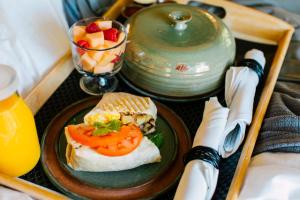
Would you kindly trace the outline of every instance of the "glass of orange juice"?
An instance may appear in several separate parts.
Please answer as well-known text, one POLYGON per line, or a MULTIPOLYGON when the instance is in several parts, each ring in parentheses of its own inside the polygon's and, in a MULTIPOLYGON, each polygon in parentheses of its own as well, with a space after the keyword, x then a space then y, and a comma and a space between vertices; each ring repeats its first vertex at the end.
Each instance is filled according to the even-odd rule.
POLYGON ((40 147, 33 115, 21 97, 18 96, 16 92, 18 85, 18 81, 16 71, 11 67, 4 65, 0 65, 0 172, 12 176, 20 176, 25 174, 31 170, 38 162, 40 155, 40 147))

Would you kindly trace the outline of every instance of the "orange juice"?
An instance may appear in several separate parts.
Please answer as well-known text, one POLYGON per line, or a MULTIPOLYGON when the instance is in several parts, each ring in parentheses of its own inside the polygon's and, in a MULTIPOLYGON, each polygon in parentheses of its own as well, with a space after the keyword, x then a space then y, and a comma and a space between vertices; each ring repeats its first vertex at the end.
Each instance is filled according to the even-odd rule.
POLYGON ((20 176, 30 171, 35 166, 39 159, 40 153, 40 148, 33 116, 30 110, 22 99, 16 93, 18 86, 18 81, 17 72, 12 67, 4 65, 0 65, 0 172, 12 176, 20 176))
POLYGON ((40 154, 40 150, 35 124, 34 119, 32 113, 21 98, 15 94, 4 100, 0 101, 0 172, 10 175, 15 176, 19 176, 24 174, 28 172, 35 166, 39 159, 40 154))

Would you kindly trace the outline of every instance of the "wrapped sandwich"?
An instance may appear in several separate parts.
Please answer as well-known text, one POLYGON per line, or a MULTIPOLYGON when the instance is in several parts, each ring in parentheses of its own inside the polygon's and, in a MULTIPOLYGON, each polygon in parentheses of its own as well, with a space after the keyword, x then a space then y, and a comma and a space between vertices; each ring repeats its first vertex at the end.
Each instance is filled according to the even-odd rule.
POLYGON ((157 110, 155 105, 150 98, 140 97, 124 93, 106 93, 99 103, 84 117, 84 124, 70 125, 65 128, 65 133, 67 140, 66 156, 68 165, 75 170, 95 172, 117 171, 131 169, 141 165, 156 162, 160 162, 161 156, 158 147, 150 140, 145 135, 155 131, 155 123, 157 116, 157 110))

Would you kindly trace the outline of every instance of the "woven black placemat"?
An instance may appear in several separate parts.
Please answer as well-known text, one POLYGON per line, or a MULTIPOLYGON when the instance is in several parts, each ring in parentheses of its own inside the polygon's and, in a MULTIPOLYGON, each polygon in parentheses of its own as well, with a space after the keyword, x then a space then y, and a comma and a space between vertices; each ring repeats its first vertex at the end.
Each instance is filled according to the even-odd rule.
MULTIPOLYGON (((74 70, 71 74, 55 92, 48 100, 35 116, 35 120, 40 140, 45 130, 51 120, 67 106, 77 101, 89 97, 79 88, 79 81, 80 75, 74 70)), ((163 103, 175 111, 183 120, 187 126, 192 136, 193 137, 201 121, 204 105, 204 100, 194 102, 180 103, 161 102, 163 103)), ((217 188, 213 199, 225 199, 240 155, 241 147, 235 154, 228 158, 221 161, 219 178, 217 188)), ((257 44, 239 40, 236 40, 237 44, 237 56, 236 60, 240 60, 243 56, 245 52, 253 48, 256 48, 264 51, 267 62, 265 70, 265 74, 268 74, 269 67, 276 50, 276 46, 257 44)), ((51 183, 43 171, 40 161, 33 170, 27 174, 21 177, 22 178, 45 187, 55 190, 58 190, 51 183)), ((176 188, 174 187, 164 194, 157 198, 167 200, 173 198, 176 188)), ((124 91, 136 94, 136 92, 131 89, 121 81, 120 82, 117 91, 124 91)), ((220 101, 224 104, 223 90, 218 96, 220 101)), ((258 88, 255 104, 256 104, 261 92, 261 88, 258 88)))

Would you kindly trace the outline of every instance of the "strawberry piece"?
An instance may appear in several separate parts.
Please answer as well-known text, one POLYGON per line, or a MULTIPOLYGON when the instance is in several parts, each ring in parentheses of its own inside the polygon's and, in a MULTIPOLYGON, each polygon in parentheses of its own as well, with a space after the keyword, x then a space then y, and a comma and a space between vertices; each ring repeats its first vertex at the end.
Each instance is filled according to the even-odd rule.
POLYGON ((79 40, 77 43, 80 47, 89 48, 89 44, 88 41, 84 40, 79 40))
POLYGON ((80 46, 79 48, 78 46, 77 48, 77 52, 81 55, 83 55, 86 51, 83 49, 84 48, 89 48, 89 43, 85 40, 80 40, 76 43, 80 46), (82 48, 80 48, 80 47, 84 47, 82 48))
POLYGON ((76 49, 78 53, 82 56, 85 52, 85 50, 84 50, 79 47, 76 48, 76 49))
POLYGON ((115 64, 121 61, 121 55, 117 55, 116 53, 115 58, 110 62, 114 64, 115 64))
POLYGON ((88 33, 91 33, 100 32, 101 30, 96 23, 92 22, 94 23, 90 23, 86 28, 86 32, 88 33))
POLYGON ((115 28, 109 28, 111 29, 103 30, 104 35, 104 39, 106 40, 110 40, 111 41, 116 42, 118 41, 118 37, 119 31, 115 28))

